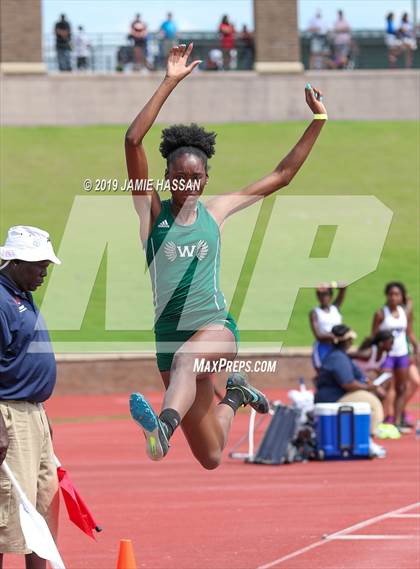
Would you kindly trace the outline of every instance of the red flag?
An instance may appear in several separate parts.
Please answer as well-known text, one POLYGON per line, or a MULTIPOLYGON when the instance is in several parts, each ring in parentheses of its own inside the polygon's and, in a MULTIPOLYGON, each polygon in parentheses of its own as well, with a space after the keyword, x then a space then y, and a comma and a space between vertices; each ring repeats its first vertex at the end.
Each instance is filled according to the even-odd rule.
POLYGON ((93 533, 93 529, 100 533, 101 529, 96 523, 89 509, 73 484, 66 470, 59 464, 57 471, 59 483, 70 520, 85 533, 94 539, 96 539, 93 533))

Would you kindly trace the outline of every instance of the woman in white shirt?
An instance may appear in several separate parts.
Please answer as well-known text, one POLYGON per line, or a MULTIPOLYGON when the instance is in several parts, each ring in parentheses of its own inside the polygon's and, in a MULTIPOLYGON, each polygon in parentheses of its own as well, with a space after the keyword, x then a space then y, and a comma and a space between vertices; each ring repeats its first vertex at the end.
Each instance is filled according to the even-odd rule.
MULTIPOLYGON (((403 414, 406 400, 406 392, 409 379, 408 369, 410 365, 409 350, 409 341, 415 354, 417 350, 417 342, 412 327, 412 319, 408 317, 405 307, 407 303, 406 290, 402 283, 396 282, 389 282, 384 289, 387 300, 386 304, 375 313, 372 330, 372 336, 381 330, 391 331, 394 337, 393 347, 383 364, 383 370, 392 372, 395 391, 395 400, 393 404, 393 421, 401 432, 407 432, 410 426, 406 424, 403 414)), ((391 389, 384 403, 385 413, 388 418, 391 414, 390 409, 393 393, 391 389)))
POLYGON ((318 9, 315 15, 308 24, 308 31, 311 32, 309 68, 312 69, 323 69, 324 67, 325 59, 329 52, 327 41, 328 26, 322 16, 322 12, 318 9))
POLYGON ((337 285, 337 283, 327 283, 317 287, 316 294, 320 305, 312 309, 309 315, 311 329, 314 335, 316 340, 313 346, 312 363, 317 372, 321 369, 322 362, 331 351, 333 347, 334 336, 331 332, 333 327, 342 323, 342 316, 339 309, 344 300, 346 289, 345 285, 337 285), (333 289, 338 287, 338 293, 335 300, 333 300, 333 289))
POLYGON ((417 43, 415 35, 412 24, 409 22, 409 18, 408 13, 404 13, 402 17, 399 32, 399 36, 402 46, 405 51, 405 64, 406 68, 411 68, 413 59, 413 53, 417 48, 417 43))
MULTIPOLYGON (((418 343, 416 351, 415 347, 413 351, 409 350, 410 364, 408 370, 409 379, 408 380, 403 417, 406 423, 410 424, 410 420, 413 427, 415 422, 414 417, 410 417, 406 412, 406 408, 409 402, 413 397, 420 386, 420 375, 418 366, 419 362, 419 356, 418 343)), ((411 297, 406 294, 406 301, 404 305, 404 308, 407 314, 408 321, 411 326, 413 326, 413 302, 411 297)))
POLYGON ((352 39, 351 36, 351 29, 349 24, 345 18, 342 10, 339 10, 337 20, 334 25, 334 57, 336 68, 342 69, 347 65, 350 52, 352 39))

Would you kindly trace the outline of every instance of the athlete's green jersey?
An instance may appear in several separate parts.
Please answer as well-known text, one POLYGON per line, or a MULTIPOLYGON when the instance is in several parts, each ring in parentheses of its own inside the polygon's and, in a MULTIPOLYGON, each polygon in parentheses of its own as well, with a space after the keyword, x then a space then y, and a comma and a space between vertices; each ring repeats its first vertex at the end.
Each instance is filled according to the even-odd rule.
POLYGON ((226 310, 226 303, 219 284, 220 256, 220 232, 217 223, 201 202, 197 201, 197 214, 195 222, 190 225, 181 225, 176 222, 171 211, 169 200, 162 202, 162 208, 148 239, 146 252, 152 283, 155 312, 155 327, 157 331, 166 331, 166 323, 177 321, 179 329, 186 330, 197 329, 197 323, 211 314, 226 310))
MULTIPOLYGON (((189 225, 181 225, 176 222, 170 208, 170 200, 161 202, 161 211, 146 242, 146 254, 151 278, 155 311, 155 331, 158 344, 158 364, 159 362, 159 342, 171 342, 182 345, 194 332, 210 322, 221 322, 230 328, 234 327, 236 336, 236 325, 227 311, 226 302, 219 283, 220 257, 220 232, 216 221, 201 202, 197 201, 197 214, 195 222, 189 225)), ((160 369, 169 369, 168 362, 159 366, 160 369)))

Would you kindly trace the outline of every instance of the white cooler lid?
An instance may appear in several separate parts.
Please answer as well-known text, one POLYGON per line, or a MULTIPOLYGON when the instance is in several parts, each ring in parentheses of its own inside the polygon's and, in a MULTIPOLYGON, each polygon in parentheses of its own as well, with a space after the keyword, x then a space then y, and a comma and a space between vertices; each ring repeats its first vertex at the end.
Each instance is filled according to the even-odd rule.
POLYGON ((371 411, 369 403, 364 402, 338 402, 334 403, 319 403, 315 404, 315 415, 323 415, 321 416, 335 415, 338 413, 338 409, 343 406, 350 406, 353 408, 354 414, 359 415, 370 415, 371 411))

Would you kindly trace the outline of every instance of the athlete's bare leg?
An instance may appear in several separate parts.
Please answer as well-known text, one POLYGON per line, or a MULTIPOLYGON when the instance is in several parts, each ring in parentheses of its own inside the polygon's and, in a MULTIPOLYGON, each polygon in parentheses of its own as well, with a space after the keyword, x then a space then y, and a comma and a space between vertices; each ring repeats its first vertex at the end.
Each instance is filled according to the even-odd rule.
POLYGON ((414 363, 410 363, 408 370, 408 382, 407 386, 405 402, 405 407, 414 395, 420 386, 420 376, 418 366, 414 363))
MULTIPOLYGON (((387 388, 386 396, 383 402, 384 414, 385 417, 389 417, 394 416, 394 409, 396 392, 395 389, 395 381, 394 377, 392 377, 387 388)), ((390 372, 393 376, 394 373, 392 369, 387 370, 382 370, 385 372, 390 372)))
POLYGON ((228 360, 233 360, 237 352, 236 342, 232 332, 221 325, 213 324, 196 332, 175 354, 169 375, 170 379, 161 410, 169 408, 176 410, 182 419, 193 405, 196 397, 197 371, 194 371, 194 361, 203 358, 211 362, 224 358, 228 360))
POLYGON ((394 420, 396 425, 400 424, 402 418, 402 414, 404 410, 405 403, 406 391, 408 380, 408 368, 402 368, 394 370, 395 382, 395 389, 396 393, 394 405, 394 420))
MULTIPOLYGON (((233 410, 229 405, 215 403, 214 387, 212 379, 214 374, 200 376, 196 381, 196 396, 193 404, 182 421, 181 426, 185 436, 195 457, 205 469, 215 469, 221 462, 222 452, 226 445, 234 414, 233 410)), ((162 378, 166 387, 169 385, 170 372, 161 372, 162 378)))
POLYGON ((216 406, 214 399, 214 387, 211 379, 212 373, 200 374, 194 366, 194 360, 203 358, 209 362, 218 361, 222 358, 230 361, 234 359, 237 350, 235 337, 229 329, 213 324, 195 333, 175 354, 171 370, 161 374, 167 390, 164 399, 159 420, 141 394, 132 394, 130 402, 132 415, 142 428, 147 440, 147 452, 152 460, 159 460, 165 456, 168 450, 168 440, 172 435, 177 426, 181 425, 194 455, 204 468, 213 469, 220 464, 222 452, 226 444, 232 421, 236 410, 243 404, 249 404, 260 413, 267 413, 270 405, 264 395, 248 384, 242 376, 229 378, 231 385, 225 398, 216 406))
POLYGON ((234 411, 229 405, 221 404, 215 405, 214 397, 213 374, 198 374, 194 369, 194 360, 204 358, 208 361, 218 361, 222 357, 228 360, 233 360, 236 355, 237 349, 235 338, 230 330, 220 325, 211 325, 195 333, 175 355, 171 370, 161 374, 167 390, 163 401, 162 410, 168 408, 176 409, 180 415, 182 420, 181 426, 193 453, 202 466, 208 469, 216 468, 220 463, 223 450, 226 444, 234 415, 234 411))

